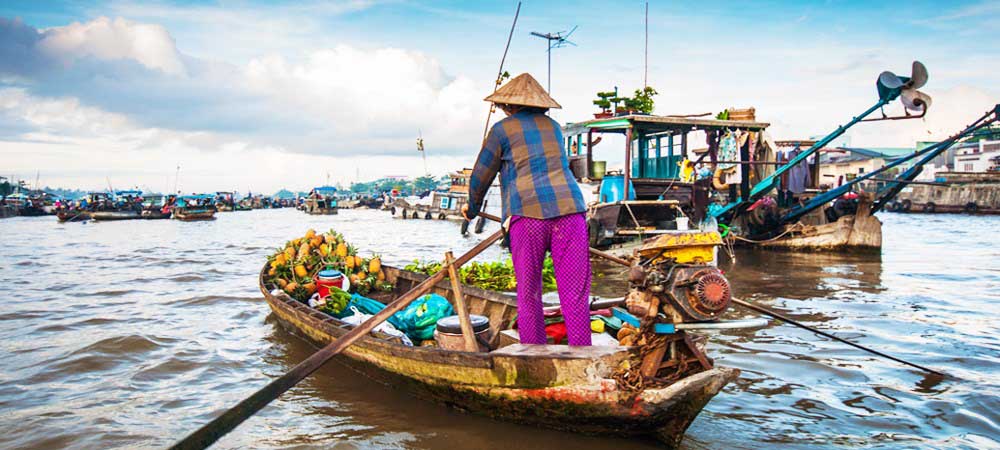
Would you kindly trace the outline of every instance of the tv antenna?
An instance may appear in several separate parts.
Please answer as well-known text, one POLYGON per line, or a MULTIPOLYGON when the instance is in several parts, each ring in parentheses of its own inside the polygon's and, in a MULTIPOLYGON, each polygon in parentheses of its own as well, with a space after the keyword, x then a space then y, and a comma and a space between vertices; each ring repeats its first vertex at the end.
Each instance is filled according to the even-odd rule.
POLYGON ((547 41, 548 72, 547 89, 551 96, 551 50, 554 48, 561 48, 567 45, 578 46, 573 42, 568 40, 568 37, 579 27, 575 26, 568 32, 562 31, 554 33, 547 33, 531 32, 530 35, 548 40, 547 41))

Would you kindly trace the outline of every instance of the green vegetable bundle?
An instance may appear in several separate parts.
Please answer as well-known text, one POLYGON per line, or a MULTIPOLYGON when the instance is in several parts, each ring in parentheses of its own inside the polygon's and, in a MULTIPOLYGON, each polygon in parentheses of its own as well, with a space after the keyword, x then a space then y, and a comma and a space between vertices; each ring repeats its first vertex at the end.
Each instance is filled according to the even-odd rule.
POLYGON ((344 312, 344 311, 352 297, 351 294, 336 287, 330 287, 329 295, 326 299, 326 303, 321 307, 319 309, 324 312, 334 315, 338 315, 344 312))
MULTIPOLYGON (((516 290, 516 278, 511 258, 502 261, 488 262, 472 262, 462 267, 460 271, 461 283, 489 290, 510 292, 516 290)), ((442 264, 435 262, 423 262, 415 259, 411 264, 407 265, 404 270, 430 275, 434 275, 442 269, 442 264)), ((556 290, 553 260, 548 255, 544 261, 542 274, 543 280, 543 288, 546 292, 556 290)))

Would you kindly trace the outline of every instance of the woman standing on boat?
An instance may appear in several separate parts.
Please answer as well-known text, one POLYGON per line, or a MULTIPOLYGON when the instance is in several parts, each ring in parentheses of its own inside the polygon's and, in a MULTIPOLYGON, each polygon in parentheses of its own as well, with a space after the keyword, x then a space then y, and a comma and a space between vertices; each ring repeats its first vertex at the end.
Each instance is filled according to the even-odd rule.
POLYGON ((482 148, 470 179, 469 200, 463 211, 465 218, 470 220, 478 214, 487 192, 495 177, 500 173, 504 226, 510 234, 510 247, 517 281, 518 323, 520 342, 526 344, 546 344, 542 299, 542 270, 546 252, 551 251, 562 312, 570 345, 587 346, 591 344, 589 311, 590 273, 588 230, 585 217, 586 205, 568 165, 568 161, 562 147, 563 138, 559 124, 545 114, 551 108, 562 108, 546 92, 533 77, 525 73, 516 77, 485 99, 495 104, 509 116, 493 125, 482 148))

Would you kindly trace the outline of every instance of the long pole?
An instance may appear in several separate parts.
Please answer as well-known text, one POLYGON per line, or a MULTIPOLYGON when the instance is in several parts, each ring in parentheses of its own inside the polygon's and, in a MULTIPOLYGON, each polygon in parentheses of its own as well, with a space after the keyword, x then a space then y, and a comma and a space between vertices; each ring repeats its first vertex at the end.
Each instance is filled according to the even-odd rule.
MULTIPOLYGON (((811 331, 815 333, 846 344, 851 346, 900 363, 940 376, 948 376, 939 371, 915 364, 843 339, 831 334, 800 323, 779 313, 767 309, 735 298, 731 300, 736 304, 755 311, 772 317, 798 327, 811 331)), ((631 266, 630 262, 590 247, 590 253, 595 255, 625 266, 631 266)), ((490 220, 500 221, 498 217, 480 212, 480 215, 490 220)))
POLYGON ((648 0, 645 4, 645 34, 644 57, 644 88, 648 86, 648 15, 649 5, 648 0))
MULTIPOLYGON (((286 391, 311 374, 362 337, 366 336, 377 326, 427 292, 447 275, 448 271, 441 270, 398 298, 372 317, 349 332, 315 353, 288 372, 270 383, 180 441, 170 449, 204 449, 211 445, 286 391)), ((453 261, 454 265, 462 266, 502 237, 504 232, 499 230, 453 261)))
POLYGON ((810 327, 781 314, 753 304, 732 297, 733 303, 780 320, 794 326, 808 330, 820 335, 854 347, 891 360, 943 377, 947 376, 946 374, 887 354, 876 350, 865 347, 821 330, 810 327))
MULTIPOLYGON (((495 93, 501 83, 501 78, 503 74, 503 69, 517 21, 519 16, 519 12, 521 7, 521 2, 519 2, 517 6, 515 14, 502 57, 500 63, 497 76, 495 82, 494 91, 495 93)), ((483 143, 485 143, 488 133, 490 120, 492 115, 495 110, 495 106, 491 103, 484 128, 483 139, 483 143)))
POLYGON ((547 54, 547 90, 551 96, 552 93, 551 88, 551 59, 552 39, 547 40, 548 45, 547 54))

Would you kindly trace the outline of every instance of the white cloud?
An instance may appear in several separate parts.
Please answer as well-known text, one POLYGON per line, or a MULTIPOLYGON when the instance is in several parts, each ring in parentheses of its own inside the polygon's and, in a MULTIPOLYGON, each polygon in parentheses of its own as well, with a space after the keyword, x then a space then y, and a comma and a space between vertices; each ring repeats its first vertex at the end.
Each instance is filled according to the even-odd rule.
POLYGON ((446 148, 460 146, 464 143, 475 142, 475 136, 472 115, 484 108, 471 82, 461 77, 452 79, 443 72, 436 60, 418 52, 389 48, 369 51, 340 44, 334 48, 313 52, 301 63, 291 63, 278 55, 252 60, 244 71, 246 89, 255 95, 270 99, 279 108, 307 116, 314 125, 313 133, 328 140, 325 144, 334 152, 347 151, 352 152, 409 150, 418 131, 423 129, 429 143, 446 148))
POLYGON ((86 23, 76 22, 66 26, 52 28, 44 31, 42 40, 37 44, 40 51, 69 64, 82 57, 93 57, 104 60, 132 59, 151 69, 156 69, 172 75, 184 74, 184 67, 174 42, 165 28, 159 25, 137 23, 121 18, 110 19, 106 17, 101 17, 86 23))
POLYGON ((44 30, 26 50, 63 64, 40 64, 29 87, 34 95, 77 100, 80 104, 127 116, 143 127, 184 133, 241 134, 240 139, 259 145, 306 153, 351 154, 358 152, 406 154, 413 151, 415 135, 422 130, 429 145, 444 153, 476 145, 479 113, 485 106, 469 79, 447 75, 436 59, 420 52, 395 48, 362 48, 346 45, 302 52, 297 59, 275 54, 255 58, 242 66, 187 57, 178 51, 170 34, 163 27, 120 19, 99 18, 92 21, 44 30), (134 64, 115 64, 123 60, 134 64))

